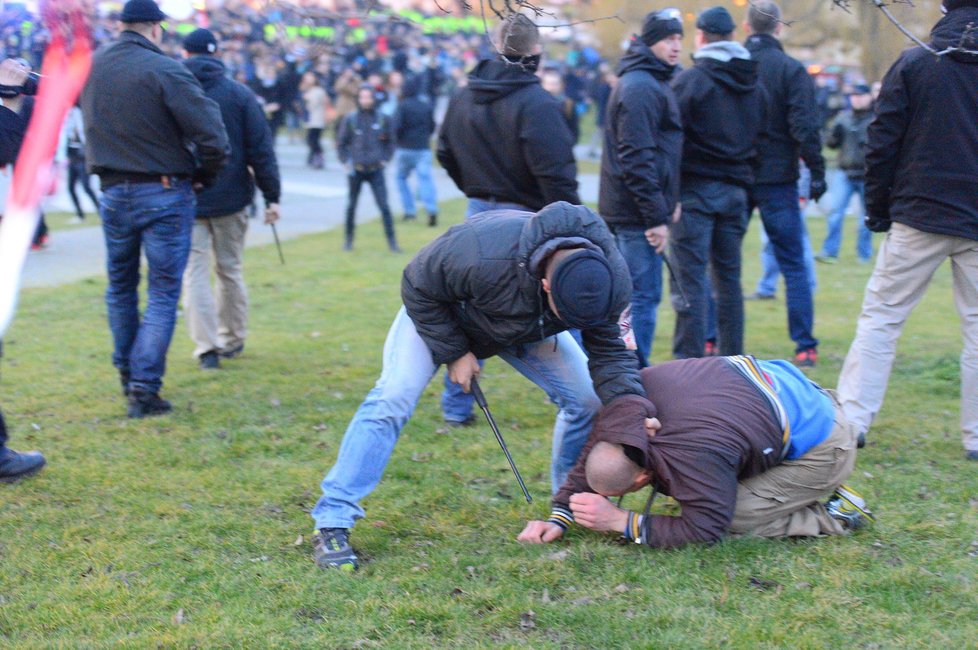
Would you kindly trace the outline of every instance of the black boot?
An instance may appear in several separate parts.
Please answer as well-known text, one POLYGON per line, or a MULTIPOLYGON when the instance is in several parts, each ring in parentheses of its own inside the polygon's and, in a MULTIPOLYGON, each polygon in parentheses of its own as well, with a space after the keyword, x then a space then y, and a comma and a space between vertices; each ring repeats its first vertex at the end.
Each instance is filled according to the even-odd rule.
POLYGON ((429 227, 433 227, 437 226, 438 215, 437 213, 433 213, 428 215, 428 225, 429 227))
POLYGON ((119 371, 119 376, 120 382, 122 389, 123 396, 128 397, 130 393, 129 385, 130 377, 130 371, 121 369, 119 371))
POLYGON ((129 393, 127 415, 130 418, 141 418, 169 413, 173 409, 170 402, 162 398, 156 393, 152 393, 139 389, 134 389, 129 393))
POLYGON ((401 253, 402 249, 398 245, 394 235, 388 235, 387 239, 389 247, 389 250, 393 253, 401 253))
POLYGON ((353 233, 346 233, 343 248, 344 251, 353 251, 353 233))
POLYGON ((4 447, 0 447, 0 483, 12 483, 36 473, 42 469, 46 462, 41 452, 17 452, 4 447))

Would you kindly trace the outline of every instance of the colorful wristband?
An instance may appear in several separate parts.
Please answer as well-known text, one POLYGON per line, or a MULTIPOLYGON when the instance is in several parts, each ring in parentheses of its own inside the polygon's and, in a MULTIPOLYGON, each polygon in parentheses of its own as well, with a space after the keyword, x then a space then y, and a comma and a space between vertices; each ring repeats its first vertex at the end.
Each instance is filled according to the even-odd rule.
POLYGON ((642 543, 641 534, 641 529, 644 517, 632 511, 628 511, 628 517, 623 534, 626 540, 640 544, 642 543))
POLYGON ((553 505, 551 514, 547 521, 559 526, 562 530, 566 531, 574 520, 571 512, 565 508, 553 505))

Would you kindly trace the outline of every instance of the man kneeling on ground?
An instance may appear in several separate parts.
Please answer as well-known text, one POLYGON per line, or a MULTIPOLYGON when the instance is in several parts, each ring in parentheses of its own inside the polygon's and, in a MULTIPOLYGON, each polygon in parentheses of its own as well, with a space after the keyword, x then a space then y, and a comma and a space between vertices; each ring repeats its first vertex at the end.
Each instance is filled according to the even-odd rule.
POLYGON ((541 544, 559 538, 573 521, 593 530, 620 532, 629 540, 660 549, 720 540, 726 532, 765 537, 840 535, 873 519, 860 495, 841 485, 854 468, 857 436, 840 409, 835 393, 821 389, 786 361, 757 361, 748 356, 680 360, 645 369, 640 373, 647 395, 656 395, 657 420, 652 431, 634 421, 656 416, 642 401, 625 397, 603 408, 576 466, 554 498, 549 521, 530 521, 517 540, 541 544), (681 505, 681 516, 643 515, 616 507, 606 498, 636 491, 649 484, 657 491, 672 497, 681 505))

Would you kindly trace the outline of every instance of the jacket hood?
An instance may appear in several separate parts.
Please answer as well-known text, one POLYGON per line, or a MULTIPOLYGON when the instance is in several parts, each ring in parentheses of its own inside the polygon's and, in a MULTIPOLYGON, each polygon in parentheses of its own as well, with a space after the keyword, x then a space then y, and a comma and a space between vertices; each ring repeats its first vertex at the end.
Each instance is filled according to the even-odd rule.
POLYGON ((657 409, 648 399, 638 395, 624 395, 617 398, 602 408, 595 419, 591 434, 594 440, 629 446, 637 450, 642 458, 643 468, 652 469, 652 464, 649 450, 650 439, 644 424, 645 418, 657 417, 657 409))
POLYGON ((783 46, 777 38, 769 34, 756 34, 749 36, 745 43, 746 48, 750 53, 768 49, 777 49, 783 51, 783 46))
POLYGON ((628 51, 621 61, 617 71, 619 77, 628 72, 639 70, 647 72, 662 81, 668 81, 676 71, 677 66, 670 65, 654 56, 649 47, 640 41, 634 40, 630 45, 628 51))
POLYGON ((712 45, 731 45, 735 48, 718 48, 703 52, 713 46, 707 46, 698 51, 694 56, 697 66, 717 83, 734 93, 741 94, 751 92, 757 87, 758 79, 757 62, 749 58, 749 52, 737 43, 727 42, 712 45), (728 56, 735 52, 747 56, 728 56))
POLYGON ((539 84, 539 80, 534 74, 523 69, 520 65, 508 63, 498 60, 483 60, 470 73, 468 87, 472 90, 474 102, 478 104, 489 104, 525 87, 539 84))
POLYGON ((962 52, 953 52, 946 55, 959 62, 973 64, 978 64, 978 32, 969 29, 970 25, 978 24, 978 7, 962 7, 951 11, 940 20, 931 31, 931 42, 934 48, 940 51, 953 47, 960 47, 970 51, 962 52))
POLYGON ((197 55, 185 60, 184 64, 198 80, 205 89, 210 87, 218 80, 225 77, 226 69, 223 63, 216 58, 204 55, 197 55))

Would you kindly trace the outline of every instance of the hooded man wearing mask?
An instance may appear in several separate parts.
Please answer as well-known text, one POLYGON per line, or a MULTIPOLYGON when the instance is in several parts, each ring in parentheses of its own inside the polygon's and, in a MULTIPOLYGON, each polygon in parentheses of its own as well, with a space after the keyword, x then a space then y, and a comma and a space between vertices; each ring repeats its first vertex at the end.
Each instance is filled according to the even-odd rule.
POLYGON ((693 55, 694 65, 677 76, 672 85, 678 101, 684 132, 681 172, 681 198, 683 217, 672 229, 671 252, 685 297, 673 287, 673 305, 677 314, 672 354, 677 358, 703 357, 707 328, 707 266, 712 270, 712 286, 716 288, 719 354, 725 355, 743 354, 744 311, 741 287, 741 245, 747 226, 747 190, 753 183, 752 160, 756 157, 764 114, 763 90, 758 82, 757 65, 746 48, 733 40, 735 22, 724 7, 713 7, 702 12, 696 23, 696 51, 693 55))
POLYGON ((677 67, 681 50, 683 30, 680 10, 666 9, 645 16, 641 36, 635 36, 618 69, 619 81, 609 99, 600 177, 599 212, 608 224, 628 265, 632 281, 632 324, 641 363, 647 363, 655 330, 657 309, 661 296, 661 257, 669 238, 669 223, 679 217, 679 176, 683 134, 678 105, 669 83, 677 67))

